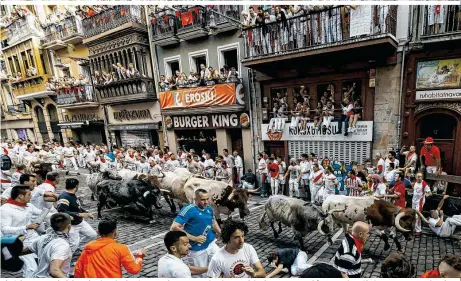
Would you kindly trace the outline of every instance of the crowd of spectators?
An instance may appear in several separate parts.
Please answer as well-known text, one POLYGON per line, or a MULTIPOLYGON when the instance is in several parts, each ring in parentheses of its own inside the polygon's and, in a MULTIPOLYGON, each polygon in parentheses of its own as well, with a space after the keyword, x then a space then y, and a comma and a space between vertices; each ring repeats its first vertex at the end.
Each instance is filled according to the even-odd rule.
POLYGON ((288 94, 278 92, 272 97, 271 101, 273 106, 271 114, 271 119, 268 128, 268 132, 282 132, 286 121, 288 121, 288 116, 291 115, 290 127, 294 128, 299 127, 301 134, 306 132, 307 123, 313 120, 315 129, 321 129, 325 132, 328 128, 333 120, 335 115, 335 110, 339 110, 339 106, 342 111, 342 115, 339 120, 338 131, 334 134, 342 134, 343 123, 345 123, 345 136, 355 131, 357 122, 362 117, 362 103, 360 97, 356 92, 356 83, 351 86, 346 87, 343 92, 343 99, 341 103, 335 107, 335 88, 333 84, 329 84, 318 100, 316 107, 311 108, 311 96, 305 86, 301 86, 299 89, 294 89, 293 94, 293 102, 292 106, 288 106, 288 94))
POLYGON ((207 67, 202 63, 200 66, 200 72, 195 72, 191 71, 189 75, 184 72, 177 70, 175 72, 172 76, 168 77, 165 75, 161 75, 159 85, 161 91, 166 91, 179 89, 184 88, 191 88, 201 86, 210 86, 223 83, 236 83, 240 82, 239 74, 235 67, 229 67, 225 65, 219 70, 215 69, 211 66, 207 67))

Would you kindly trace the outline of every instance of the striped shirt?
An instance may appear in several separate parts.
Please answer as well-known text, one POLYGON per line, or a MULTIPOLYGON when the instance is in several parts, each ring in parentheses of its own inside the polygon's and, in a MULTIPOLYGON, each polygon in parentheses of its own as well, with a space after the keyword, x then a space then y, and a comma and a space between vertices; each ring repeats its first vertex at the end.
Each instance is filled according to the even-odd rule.
POLYGON ((347 274, 351 278, 360 278, 361 274, 361 254, 357 249, 354 239, 352 238, 350 234, 346 234, 344 239, 342 241, 341 245, 335 255, 334 266, 341 272, 347 274))
POLYGON ((357 177, 353 178, 349 178, 349 176, 345 181, 346 188, 350 188, 350 196, 354 196, 359 197, 361 194, 361 190, 360 192, 359 188, 362 184, 361 179, 357 177))

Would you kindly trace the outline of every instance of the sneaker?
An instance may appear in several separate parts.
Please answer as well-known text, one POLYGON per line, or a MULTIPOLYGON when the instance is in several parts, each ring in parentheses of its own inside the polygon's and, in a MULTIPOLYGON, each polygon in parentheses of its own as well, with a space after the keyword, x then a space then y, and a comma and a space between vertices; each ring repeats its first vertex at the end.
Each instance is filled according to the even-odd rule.
POLYGON ((348 127, 347 132, 350 133, 351 131, 351 127, 348 127))

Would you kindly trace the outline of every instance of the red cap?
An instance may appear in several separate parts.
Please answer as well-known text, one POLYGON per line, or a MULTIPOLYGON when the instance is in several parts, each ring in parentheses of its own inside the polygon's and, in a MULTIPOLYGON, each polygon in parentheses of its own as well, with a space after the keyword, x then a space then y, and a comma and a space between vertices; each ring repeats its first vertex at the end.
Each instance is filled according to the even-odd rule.
POLYGON ((426 140, 424 142, 424 144, 432 144, 434 141, 432 137, 430 137, 426 138, 426 140))

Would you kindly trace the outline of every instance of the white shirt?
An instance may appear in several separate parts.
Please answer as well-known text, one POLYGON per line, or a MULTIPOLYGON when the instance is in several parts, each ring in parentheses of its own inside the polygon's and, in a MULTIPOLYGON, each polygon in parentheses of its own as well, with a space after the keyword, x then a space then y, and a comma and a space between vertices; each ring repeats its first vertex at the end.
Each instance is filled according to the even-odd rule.
POLYGON ((145 163, 138 162, 137 164, 136 162, 137 172, 142 173, 148 174, 147 173, 149 172, 150 164, 147 162, 143 162, 145 163))
POLYGON ((158 278, 192 278, 190 268, 180 259, 170 254, 166 254, 159 259, 158 264, 158 278))
POLYGON ((386 159, 385 162, 384 168, 384 172, 387 172, 388 167, 390 163, 394 163, 394 169, 397 169, 399 166, 399 161, 398 159, 394 159, 394 162, 392 162, 388 159, 386 159))
POLYGON ((162 167, 159 165, 157 164, 153 167, 149 167, 149 175, 159 176, 160 175, 162 171, 162 167))
POLYGON ((376 188, 376 189, 373 194, 373 196, 384 195, 386 194, 386 185, 383 183, 379 183, 377 187, 376 188))
POLYGON ((87 150, 84 156, 85 163, 86 162, 92 162, 96 161, 96 156, 94 152, 92 151, 88 152, 87 150))
POLYGON ((61 146, 55 146, 54 148, 54 152, 58 154, 62 154, 62 152, 64 148, 61 146))
POLYGON ((238 155, 234 157, 235 163, 235 167, 239 168, 243 168, 243 163, 242 158, 238 155))
POLYGON ((228 156, 223 156, 223 160, 225 160, 227 165, 229 168, 233 168, 235 166, 234 163, 234 158, 233 156, 229 154, 228 156))
POLYGON ((31 152, 27 150, 25 152, 24 150, 23 157, 38 157, 38 154, 34 151, 31 152))
POLYGON ((437 226, 435 225, 439 222, 440 218, 437 219, 431 218, 427 221, 429 221, 429 226, 432 230, 432 231, 438 235, 440 234, 442 226, 441 228, 441 226, 437 226))
POLYGON ((259 161, 258 168, 259 173, 265 173, 266 167, 266 162, 262 157, 259 161))
MULTIPOLYGON (((301 171, 301 173, 306 172, 311 170, 311 166, 309 162, 309 161, 305 160, 307 161, 301 161, 299 167, 300 165, 301 171)), ((302 174, 302 179, 308 179, 309 177, 309 173, 304 173, 306 174, 302 174)))
MULTIPOLYGON (((53 203, 44 201, 44 197, 42 196, 37 196, 35 200, 31 201, 32 204, 39 209, 42 210, 45 208, 50 209, 50 212, 57 212, 54 208, 53 203)), ((56 191, 55 187, 50 184, 46 183, 42 183, 41 185, 37 186, 33 191, 37 190, 37 192, 43 192, 47 191, 55 193, 56 191)))
POLYGON ((228 278, 232 277, 239 278, 251 278, 243 271, 243 267, 248 266, 252 266, 260 261, 254 248, 250 244, 245 243, 241 249, 235 254, 231 254, 226 251, 223 246, 212 258, 208 268, 207 276, 210 278, 217 278, 221 276, 221 274, 223 278, 228 278))
POLYGON ((215 161, 214 163, 213 159, 209 158, 211 159, 207 159, 204 161, 204 165, 205 169, 209 167, 211 167, 215 166, 215 161))
POLYGON ((27 225, 31 224, 32 218, 41 214, 41 210, 37 209, 33 204, 28 203, 26 207, 17 206, 15 205, 7 203, 0 207, 1 225, 1 231, 3 235, 25 235, 25 246, 35 238, 39 237, 38 233, 34 230, 26 230, 27 225))
POLYGON ((68 274, 70 267, 70 263, 72 256, 72 252, 70 247, 69 242, 62 238, 58 238, 54 239, 43 246, 46 239, 49 235, 44 235, 35 240, 27 247, 38 256, 38 268, 33 274, 32 278, 53 278, 49 273, 50 265, 53 260, 62 260, 63 262, 61 269, 63 273, 68 274))
POLYGON ((74 147, 68 147, 70 148, 65 147, 62 150, 62 154, 63 152, 64 156, 74 156, 74 154, 76 151, 74 147))
POLYGON ((422 183, 415 182, 413 190, 413 196, 412 201, 416 203, 417 203, 421 200, 423 200, 423 203, 424 205, 425 197, 424 195, 428 192, 430 192, 430 188, 425 181, 420 182, 422 183))
MULTIPOLYGON (((385 162, 383 158, 381 158, 378 160, 377 167, 378 169, 381 165, 382 169, 383 173, 385 170, 385 162)), ((379 174, 379 169, 378 172, 379 174)))
POLYGON ((24 173, 14 172, 11 177, 11 186, 13 187, 20 184, 20 176, 24 173))
POLYGON ((397 170, 393 169, 395 170, 390 171, 386 171, 384 174, 384 177, 386 181, 390 183, 390 181, 391 183, 393 179, 394 181, 395 175, 395 174, 397 170))

